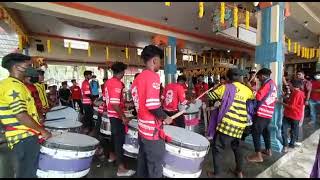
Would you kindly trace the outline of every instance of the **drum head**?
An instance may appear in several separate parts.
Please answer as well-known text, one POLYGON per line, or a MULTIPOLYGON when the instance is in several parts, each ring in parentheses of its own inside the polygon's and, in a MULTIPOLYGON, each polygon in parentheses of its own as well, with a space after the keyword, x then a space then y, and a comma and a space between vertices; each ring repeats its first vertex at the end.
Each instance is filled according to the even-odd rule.
POLYGON ((199 112, 199 108, 200 109, 202 105, 202 101, 200 99, 196 100, 196 101, 197 102, 189 104, 189 105, 188 109, 187 106, 183 105, 180 104, 179 107, 179 111, 185 110, 187 114, 188 113, 195 113, 199 112))
POLYGON ((130 120, 128 124, 129 126, 130 127, 137 130, 138 128, 138 120, 134 119, 133 119, 131 120, 130 120))
POLYGON ((79 113, 77 111, 70 107, 64 106, 57 106, 50 109, 50 110, 46 115, 46 119, 50 120, 55 119, 66 119, 76 121, 78 121, 79 117, 79 113))
POLYGON ((189 131, 183 128, 178 127, 169 125, 164 125, 164 130, 166 134, 172 138, 172 142, 169 142, 172 144, 183 147, 198 151, 203 151, 207 150, 210 145, 209 141, 203 136, 197 133, 189 131))
POLYGON ((53 135, 51 138, 47 139, 43 145, 46 147, 51 148, 56 148, 68 150, 86 151, 90 151, 95 149, 99 142, 98 140, 94 138, 87 135, 75 133, 67 132, 66 133, 53 135))
POLYGON ((44 123, 44 126, 48 128, 58 129, 62 129, 77 128, 82 126, 82 123, 78 121, 62 120, 58 120, 60 121, 48 121, 44 123))

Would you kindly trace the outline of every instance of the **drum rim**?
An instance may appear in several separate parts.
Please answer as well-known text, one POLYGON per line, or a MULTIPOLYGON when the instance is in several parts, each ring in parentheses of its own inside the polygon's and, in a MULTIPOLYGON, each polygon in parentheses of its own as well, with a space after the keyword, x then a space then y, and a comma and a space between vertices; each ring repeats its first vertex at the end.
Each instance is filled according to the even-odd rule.
POLYGON ((185 112, 184 115, 192 115, 199 114, 199 111, 195 112, 190 112, 192 113, 185 112))
POLYGON ((53 149, 59 149, 66 150, 77 151, 82 152, 91 151, 95 150, 98 144, 96 145, 85 146, 83 147, 71 145, 65 145, 59 144, 52 142, 44 142, 42 145, 42 146, 53 149))
POLYGON ((54 175, 59 175, 59 178, 64 177, 62 178, 66 178, 66 175, 69 179, 71 177, 69 176, 76 175, 74 174, 79 175, 72 178, 79 178, 84 176, 88 174, 90 170, 90 169, 91 168, 87 169, 83 171, 70 173, 71 172, 63 173, 63 171, 46 171, 38 169, 37 170, 36 175, 37 173, 37 176, 41 178, 45 178, 49 177, 49 178, 54 175), (38 170, 40 174, 45 174, 48 176, 42 176, 44 177, 38 176, 38 170), (50 176, 47 175, 52 175, 50 176))

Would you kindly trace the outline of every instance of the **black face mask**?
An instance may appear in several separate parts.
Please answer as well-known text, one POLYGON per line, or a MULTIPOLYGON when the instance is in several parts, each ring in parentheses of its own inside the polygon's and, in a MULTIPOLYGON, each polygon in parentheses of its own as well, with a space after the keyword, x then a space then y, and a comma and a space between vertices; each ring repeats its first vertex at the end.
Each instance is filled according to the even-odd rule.
POLYGON ((39 77, 31 77, 30 81, 31 83, 35 83, 39 82, 39 77))

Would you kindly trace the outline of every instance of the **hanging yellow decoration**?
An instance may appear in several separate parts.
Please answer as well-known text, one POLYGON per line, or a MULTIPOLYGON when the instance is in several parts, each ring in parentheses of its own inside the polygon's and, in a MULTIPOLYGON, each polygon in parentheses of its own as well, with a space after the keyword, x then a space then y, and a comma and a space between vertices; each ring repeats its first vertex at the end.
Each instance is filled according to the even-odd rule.
POLYGON ((317 58, 320 58, 320 49, 317 49, 317 58))
POLYGON ((202 18, 204 14, 204 2, 199 2, 199 15, 198 13, 200 19, 201 18, 202 18))
POLYGON ((294 42, 294 52, 296 55, 297 51, 297 42, 294 42))
POLYGON ((129 51, 127 47, 125 49, 125 56, 127 60, 129 57, 129 51))
POLYGON ((106 55, 106 59, 108 62, 109 58, 109 48, 107 46, 105 50, 106 55))
POLYGON ((238 26, 238 8, 236 7, 234 7, 233 14, 233 26, 237 28, 238 26))
POLYGON ((89 43, 88 48, 88 57, 91 57, 91 47, 89 43))
POLYGON ((167 7, 171 6, 171 2, 165 2, 165 6, 169 6, 167 7))
POLYGON ((198 54, 196 52, 196 63, 198 63, 198 54))
POLYGON ((288 52, 291 52, 291 39, 288 38, 288 52))
POLYGON ((223 2, 221 2, 220 6, 221 4, 221 7, 220 14, 221 12, 220 17, 220 23, 223 24, 224 24, 225 14, 225 3, 223 2))
POLYGON ((248 11, 246 11, 245 22, 247 31, 248 30, 249 30, 250 16, 250 12, 248 11))
POLYGON ((206 58, 207 57, 203 56, 203 64, 206 64, 206 58))
POLYGON ((48 53, 51 53, 51 40, 47 40, 47 49, 48 53))
POLYGON ((19 50, 22 50, 23 48, 23 41, 22 43, 23 39, 22 41, 22 36, 20 35, 18 35, 18 46, 19 50))
POLYGON ((68 53, 70 56, 71 52, 71 42, 68 42, 68 53))
POLYGON ((301 49, 301 57, 304 58, 305 51, 303 46, 301 49))
POLYGON ((297 56, 300 56, 301 54, 300 48, 300 44, 298 44, 297 51, 297 56))
POLYGON ((310 58, 309 54, 310 56, 309 49, 310 48, 306 48, 306 58, 309 59, 310 58))

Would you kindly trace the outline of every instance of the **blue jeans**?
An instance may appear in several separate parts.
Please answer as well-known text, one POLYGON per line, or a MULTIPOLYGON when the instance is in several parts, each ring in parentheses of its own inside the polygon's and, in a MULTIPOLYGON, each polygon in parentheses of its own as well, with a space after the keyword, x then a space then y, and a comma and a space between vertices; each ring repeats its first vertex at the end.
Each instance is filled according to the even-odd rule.
POLYGON ((316 123, 317 115, 318 111, 317 113, 318 109, 317 111, 317 105, 320 105, 320 101, 318 101, 310 100, 309 103, 310 109, 311 121, 312 123, 316 123))

